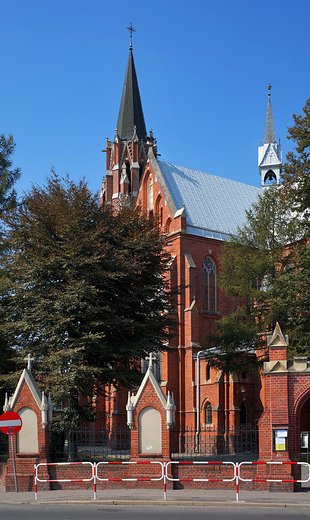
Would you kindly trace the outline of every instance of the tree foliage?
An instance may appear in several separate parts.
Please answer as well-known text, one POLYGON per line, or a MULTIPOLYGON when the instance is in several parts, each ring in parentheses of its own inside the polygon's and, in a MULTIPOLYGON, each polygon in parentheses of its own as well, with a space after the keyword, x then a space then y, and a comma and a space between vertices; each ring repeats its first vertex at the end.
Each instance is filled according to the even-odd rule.
MULTIPOLYGON (((262 332, 278 320, 282 322, 282 310, 274 304, 274 289, 280 276, 291 264, 291 252, 287 250, 287 244, 294 242, 300 235, 300 224, 297 216, 293 216, 288 205, 279 196, 279 189, 273 185, 259 194, 257 201, 246 212, 246 222, 244 226, 238 229, 238 236, 233 236, 224 244, 220 262, 221 266, 219 282, 220 286, 236 303, 236 309, 233 314, 223 317, 217 327, 217 334, 209 338, 216 347, 219 355, 209 362, 226 371, 239 371, 256 369, 257 359, 254 354, 255 350, 263 352, 262 332)), ((211 351, 207 357, 213 357, 211 351)))
POLYGON ((275 291, 274 305, 278 306, 286 317, 285 327, 290 339, 292 353, 299 355, 310 355, 310 251, 309 247, 310 227, 310 97, 303 108, 303 115, 293 115, 294 125, 288 129, 289 137, 296 145, 293 151, 288 153, 286 163, 284 164, 281 194, 281 199, 285 204, 289 204, 299 220, 301 230, 299 239, 288 248, 290 255, 290 262, 279 281, 275 291))
POLYGON ((14 187, 15 182, 19 179, 21 173, 20 168, 12 169, 13 162, 12 161, 12 157, 14 153, 16 144, 15 143, 12 135, 8 135, 7 139, 3 133, 0 136, 0 216, 16 202, 16 193, 14 187))
POLYGON ((5 275, 2 281, 2 319, 6 336, 21 361, 29 352, 34 359, 33 370, 37 379, 45 390, 50 390, 54 401, 67 403, 67 415, 76 420, 88 417, 78 402, 78 394, 89 397, 99 393, 103 385, 112 383, 116 386, 136 384, 140 379, 137 360, 152 351, 161 350, 168 337, 171 303, 165 278, 169 257, 164 253, 165 239, 153 222, 132 206, 124 205, 116 214, 109 205, 98 206, 96 195, 92 195, 83 180, 78 185, 53 173, 42 188, 33 186, 20 205, 13 210, 6 219, 7 239, 10 249, 2 258, 5 275))
POLYGON ((303 109, 305 116, 293 115, 295 125, 288 129, 290 139, 296 142, 296 149, 288 154, 283 173, 283 182, 280 188, 274 186, 264 190, 256 202, 246 213, 246 225, 238 231, 238 237, 232 237, 224 246, 221 261, 220 285, 223 290, 236 300, 236 313, 223 318, 218 326, 218 336, 211 339, 217 347, 218 355, 212 363, 227 371, 244 369, 248 363, 248 368, 255 367, 258 358, 241 355, 264 347, 265 340, 263 333, 273 328, 277 320, 290 339, 290 354, 310 354, 310 260, 309 237, 310 183, 310 98, 303 109))
POLYGON ((255 350, 261 348, 260 342, 255 341, 259 336, 256 337, 257 327, 254 320, 248 314, 247 309, 243 306, 238 306, 233 314, 224 317, 216 324, 216 333, 208 336, 209 343, 214 346, 205 351, 205 357, 209 365, 214 367, 226 374, 233 372, 240 373, 254 371, 261 365, 256 357, 255 350))
POLYGON ((294 150, 288 153, 287 157, 287 161, 284 165, 283 170, 282 188, 285 198, 290 201, 292 209, 297 211, 302 214, 304 222, 309 232, 310 196, 310 107, 310 97, 303 108, 304 116, 293 114, 294 125, 288 128, 288 139, 292 140, 296 145, 294 150))
MULTIPOLYGON (((14 188, 15 183, 20 177, 21 172, 20 168, 13 168, 13 162, 12 157, 16 147, 12 134, 7 137, 2 133, 0 136, 0 232, 2 231, 3 225, 3 218, 7 211, 15 205, 16 201, 16 192, 14 188)), ((0 374, 4 374, 8 371, 14 369, 14 363, 11 358, 11 352, 0 325, 0 374)), ((1 398, 4 391, 10 391, 10 385, 3 385, 2 392, 0 387, 0 392, 1 398)), ((4 249, 2 241, 0 243, 0 250, 4 249)), ((2 276, 2 271, 1 273, 0 280, 2 276)))

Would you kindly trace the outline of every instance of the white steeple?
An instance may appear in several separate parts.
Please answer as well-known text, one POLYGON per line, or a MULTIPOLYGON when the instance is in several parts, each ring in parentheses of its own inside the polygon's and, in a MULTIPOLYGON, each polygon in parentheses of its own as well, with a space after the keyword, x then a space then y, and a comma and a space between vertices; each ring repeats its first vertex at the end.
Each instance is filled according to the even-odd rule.
POLYGON ((279 139, 279 144, 277 144, 275 134, 272 110, 270 98, 270 93, 271 85, 268 85, 268 98, 266 122, 264 144, 259 146, 258 151, 258 159, 259 173, 261 177, 261 187, 266 187, 272 183, 276 182, 279 186, 280 182, 280 177, 282 165, 282 147, 279 139))

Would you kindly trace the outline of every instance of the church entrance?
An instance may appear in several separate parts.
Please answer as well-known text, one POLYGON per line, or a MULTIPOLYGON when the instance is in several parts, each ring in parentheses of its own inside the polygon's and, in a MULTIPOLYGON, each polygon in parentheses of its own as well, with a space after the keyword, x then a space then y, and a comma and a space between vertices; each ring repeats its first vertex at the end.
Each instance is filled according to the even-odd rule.
MULTIPOLYGON (((300 461, 309 463, 310 457, 310 395, 302 407, 300 413, 300 461)), ((304 481, 308 478, 309 474, 308 466, 301 466, 301 477, 304 481)), ((304 491, 310 491, 310 483, 308 482, 301 485, 304 491)))
POLYGON ((300 436, 301 457, 301 461, 309 462, 309 458, 310 454, 309 452, 310 448, 310 395, 302 407, 300 413, 300 436))

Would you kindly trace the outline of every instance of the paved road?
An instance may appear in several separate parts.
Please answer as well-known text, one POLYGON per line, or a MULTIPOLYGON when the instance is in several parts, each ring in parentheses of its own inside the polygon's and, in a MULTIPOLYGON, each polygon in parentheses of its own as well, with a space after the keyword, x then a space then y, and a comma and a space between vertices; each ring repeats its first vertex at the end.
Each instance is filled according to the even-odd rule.
POLYGON ((209 518, 213 520, 248 520, 250 515, 251 520, 260 520, 264 519, 277 520, 299 520, 310 519, 310 508, 261 507, 257 506, 253 506, 249 515, 249 509, 236 507, 232 508, 228 506, 211 507, 161 506, 106 506, 98 504, 79 505, 65 504, 52 505, 36 504, 2 504, 0 506, 0 514, 1 520, 108 520, 149 520, 167 519, 168 520, 205 520, 209 518))

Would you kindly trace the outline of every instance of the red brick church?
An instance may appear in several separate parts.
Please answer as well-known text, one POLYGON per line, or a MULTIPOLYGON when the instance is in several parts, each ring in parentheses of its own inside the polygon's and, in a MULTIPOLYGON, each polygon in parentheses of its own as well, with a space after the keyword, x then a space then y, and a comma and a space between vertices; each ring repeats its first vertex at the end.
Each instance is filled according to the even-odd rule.
MULTIPOLYGON (((215 322, 234 310, 236 306, 218 287, 219 257, 223 242, 243 224, 246 210, 255 200, 261 189, 248 185, 158 160, 157 143, 151 131, 147 134, 134 62, 132 44, 130 44, 129 56, 114 141, 106 140, 106 174, 102 182, 101 201, 116 206, 122 198, 128 197, 140 204, 146 213, 155 213, 163 230, 171 239, 171 259, 170 282, 184 288, 178 296, 178 333, 171 343, 169 351, 161 354, 156 363, 156 374, 165 395, 173 392, 176 409, 176 426, 180 428, 207 429, 212 427, 235 428, 245 425, 255 427, 261 416, 270 406, 266 401, 266 377, 248 373, 232 374, 227 378, 207 365, 202 351, 208 347, 206 333, 213 331, 215 322)), ((262 190, 271 180, 279 183, 282 161, 281 145, 276 142, 270 98, 270 86, 268 86, 268 101, 264 144, 259 146, 258 161, 262 190)), ((108 427, 126 424, 127 392, 117 392, 111 386, 104 404, 108 427)), ((147 362, 142 360, 142 372, 147 362)), ((278 368, 271 372, 278 373, 278 368)))
MULTIPOLYGON (((209 347, 206 338, 208 332, 213 331, 215 322, 235 310, 236 302, 230 301, 218 288, 219 258, 223 240, 244 223, 245 211, 255 200, 260 190, 255 187, 158 160, 156 141, 151 132, 147 135, 133 57, 131 44, 114 142, 106 141, 106 174, 102 184, 101 203, 117 205, 122 198, 131 199, 142 206, 146 213, 155 213, 163 230, 171 239, 170 283, 184 288, 178 296, 178 332, 166 351, 161 354, 152 368, 153 356, 141 362, 142 371, 146 373, 140 388, 134 391, 135 395, 128 395, 126 390, 117 391, 111 385, 103 398, 95 400, 94 404, 104 417, 103 426, 110 432, 127 424, 131 429, 131 457, 139 459, 149 455, 168 460, 172 453, 172 436, 169 429, 175 423, 176 433, 192 430, 195 434, 195 452, 200 454, 199 435, 213 431, 217 437, 220 431, 244 431, 246 427, 259 428, 259 462, 280 462, 300 461, 302 442, 309 458, 310 414, 310 364, 305 357, 295 357, 293 361, 287 361, 288 338, 284 336, 278 324, 265 342, 270 356, 261 374, 256 376, 249 373, 231 373, 228 377, 208 366, 204 357, 204 350, 209 347), (151 446, 147 445, 151 436, 155 444, 151 446)), ((13 396, 5 400, 4 411, 13 411, 23 417, 24 425, 14 442, 18 460, 18 481, 22 489, 33 490, 33 464, 48 460, 49 442, 48 430, 52 422, 52 405, 39 390, 31 374, 31 360, 28 356, 28 368, 23 371, 13 396)), ((272 181, 279 182, 282 158, 281 145, 276 143, 269 87, 264 144, 259 146, 258 162, 262 190, 272 181)), ((0 488, 12 491, 13 481, 12 447, 7 465, 0 465, 0 488)), ((293 476, 298 477, 300 467, 286 465, 280 476, 287 475, 287 490, 293 490, 293 476)), ((255 466, 252 476, 256 476, 258 484, 269 475, 269 466, 255 466)), ((181 453, 186 452, 180 442, 176 449, 181 453)), ((44 478, 50 478, 47 470, 44 478)), ((273 467, 273 481, 276 474, 273 467)))

